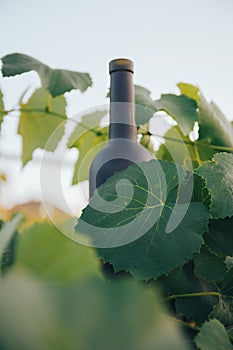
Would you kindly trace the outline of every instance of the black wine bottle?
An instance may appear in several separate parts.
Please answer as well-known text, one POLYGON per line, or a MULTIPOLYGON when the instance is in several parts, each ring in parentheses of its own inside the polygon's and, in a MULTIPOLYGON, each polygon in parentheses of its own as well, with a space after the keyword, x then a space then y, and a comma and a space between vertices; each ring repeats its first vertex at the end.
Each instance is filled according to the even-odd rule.
POLYGON ((144 147, 137 143, 137 129, 135 117, 135 103, 133 79, 133 62, 128 59, 116 59, 111 61, 109 65, 110 81, 110 116, 109 139, 107 146, 96 155, 91 165, 89 175, 89 192, 90 198, 94 193, 95 189, 99 187, 102 183, 116 172, 122 170, 135 163, 143 161, 147 161, 154 158, 153 157, 150 152, 144 147))

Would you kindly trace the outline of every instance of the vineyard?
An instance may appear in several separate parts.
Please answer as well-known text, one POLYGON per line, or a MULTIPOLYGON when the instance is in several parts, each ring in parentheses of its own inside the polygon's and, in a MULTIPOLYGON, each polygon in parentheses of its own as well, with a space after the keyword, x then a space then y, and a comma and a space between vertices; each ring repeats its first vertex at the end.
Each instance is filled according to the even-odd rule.
MULTIPOLYGON (((40 350, 61 349, 96 350, 100 349, 155 350, 228 350, 233 349, 233 205, 233 125, 214 102, 208 102, 198 87, 187 83, 178 83, 179 94, 162 94, 158 100, 152 99, 150 91, 141 86, 135 85, 135 101, 138 141, 154 155, 154 160, 133 165, 109 178, 95 193, 79 218, 63 216, 58 219, 34 217, 32 221, 20 208, 9 217, 1 217, 0 244, 1 275, 0 282, 0 349, 26 349, 40 350), (165 134, 161 134, 157 129, 158 115, 168 124, 165 134)), ((108 124, 102 122, 108 112, 102 107, 73 119, 67 116, 65 94, 75 88, 83 93, 93 84, 90 74, 51 68, 47 65, 29 56, 14 53, 2 58, 2 81, 35 70, 41 81, 41 86, 25 99, 26 91, 12 110, 5 110, 4 94, 0 92, 0 126, 6 118, 18 116, 19 120, 17 133, 22 137, 22 168, 33 160, 33 152, 39 149, 45 151, 41 163, 41 189, 42 197, 48 186, 53 186, 53 182, 48 184, 45 157, 55 153, 60 142, 66 142, 65 149, 78 149, 78 158, 74 168, 72 186, 88 180, 88 172, 92 159, 105 146, 108 139, 108 124), (69 122, 73 125, 71 133, 66 138, 69 122)), ((3 172, 0 176, 0 190, 7 180, 3 172)))

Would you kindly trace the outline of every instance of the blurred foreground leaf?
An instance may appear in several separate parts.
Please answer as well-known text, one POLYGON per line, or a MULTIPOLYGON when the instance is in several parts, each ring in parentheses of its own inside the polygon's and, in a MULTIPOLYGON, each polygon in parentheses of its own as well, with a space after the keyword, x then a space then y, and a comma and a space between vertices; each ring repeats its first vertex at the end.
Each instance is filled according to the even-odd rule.
POLYGON ((47 222, 42 223, 37 223, 26 229, 20 234, 15 267, 17 268, 21 267, 32 273, 33 275, 58 283, 77 281, 84 277, 94 276, 98 277, 102 277, 99 260, 95 252, 92 248, 86 247, 74 242, 66 237, 53 225, 47 222))
POLYGON ((17 228, 19 224, 22 220, 23 219, 23 215, 20 213, 18 213, 11 221, 4 223, 6 224, 1 224, 0 231, 0 258, 1 264, 2 264, 5 252, 9 245, 16 232, 17 228))
POLYGON ((2 284, 0 291, 0 348, 15 350, 21 349, 46 350, 62 350, 66 349, 73 350, 117 350, 121 349, 128 350, 185 350, 189 349, 171 317, 166 316, 158 299, 148 291, 131 281, 119 282, 110 284, 99 280, 83 280, 77 285, 67 287, 49 286, 19 274, 9 276, 2 284))

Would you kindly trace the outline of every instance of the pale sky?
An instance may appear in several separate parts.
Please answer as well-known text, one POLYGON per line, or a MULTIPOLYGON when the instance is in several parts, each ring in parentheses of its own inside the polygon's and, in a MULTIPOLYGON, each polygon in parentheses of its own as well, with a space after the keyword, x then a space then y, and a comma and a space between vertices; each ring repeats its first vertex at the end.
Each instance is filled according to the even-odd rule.
MULTIPOLYGON (((68 0, 64 1, 0 0, 1 19, 0 24, 0 56, 15 52, 25 53, 34 57, 53 67, 88 72, 92 75, 94 85, 85 94, 71 93, 69 98, 70 102, 70 115, 107 102, 105 98, 109 83, 108 72, 108 63, 113 57, 130 57, 135 63, 135 83, 147 87, 155 98, 159 98, 161 93, 177 92, 176 83, 182 81, 199 85, 208 100, 213 99, 230 119, 233 119, 233 100, 232 96, 233 68, 233 0, 175 0, 114 1, 68 0)), ((10 206, 20 201, 38 199, 39 190, 37 165, 25 168, 22 173, 19 164, 8 164, 0 159, 0 173, 7 164, 8 185, 2 188, 2 200, 10 206)), ((0 145, 4 151, 9 150, 18 154, 21 140, 13 134, 17 128, 17 122, 11 119, 4 123, 0 145)), ((21 80, 16 83, 9 81, 5 83, 6 101, 10 104, 13 86, 18 86, 22 89, 31 79, 21 80)), ((75 202, 76 192, 69 197, 75 202)), ((73 191, 68 182, 67 191, 73 191)), ((71 180, 72 170, 66 178, 71 180)))

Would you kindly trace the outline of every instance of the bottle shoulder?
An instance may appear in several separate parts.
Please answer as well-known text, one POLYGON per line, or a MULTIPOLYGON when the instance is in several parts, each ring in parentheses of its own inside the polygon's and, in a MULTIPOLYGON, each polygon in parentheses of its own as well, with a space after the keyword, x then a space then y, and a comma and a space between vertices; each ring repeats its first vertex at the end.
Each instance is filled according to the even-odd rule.
POLYGON ((97 163, 105 161, 106 162, 115 159, 128 159, 133 163, 137 163, 143 161, 149 161, 155 157, 144 147, 133 140, 127 139, 122 139, 118 138, 116 139, 109 140, 108 144, 96 155, 92 163, 93 167, 97 163))

